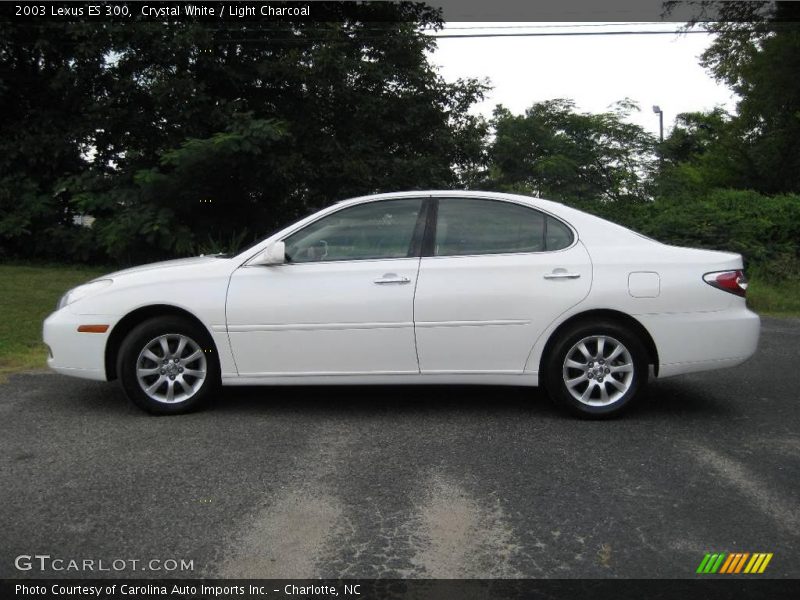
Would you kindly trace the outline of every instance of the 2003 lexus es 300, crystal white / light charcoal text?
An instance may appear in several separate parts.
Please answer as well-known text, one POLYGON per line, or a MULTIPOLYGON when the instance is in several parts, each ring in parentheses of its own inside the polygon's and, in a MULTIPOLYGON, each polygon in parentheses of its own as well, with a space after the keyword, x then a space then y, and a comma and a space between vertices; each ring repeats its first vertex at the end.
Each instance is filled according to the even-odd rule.
POLYGON ((298 384, 450 384, 545 385, 550 396, 580 416, 599 417, 615 415, 639 396, 649 375, 661 377, 738 365, 754 353, 759 335, 760 319, 746 308, 742 257, 737 254, 669 246, 646 238, 620 226, 554 202, 500 193, 438 191, 373 195, 340 202, 294 224, 234 256, 204 256, 141 266, 104 276, 67 292, 43 325, 50 366, 60 373, 98 380, 120 379, 128 398, 150 413, 177 413, 197 408, 221 385, 298 384))

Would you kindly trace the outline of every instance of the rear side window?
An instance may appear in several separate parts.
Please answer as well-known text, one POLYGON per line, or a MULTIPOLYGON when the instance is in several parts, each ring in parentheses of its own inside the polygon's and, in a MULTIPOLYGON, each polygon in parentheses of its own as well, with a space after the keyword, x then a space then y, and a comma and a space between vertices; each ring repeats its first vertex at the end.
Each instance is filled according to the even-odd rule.
POLYGON ((435 256, 449 256, 539 252, 563 249, 571 245, 573 237, 569 228, 559 221, 534 209, 508 202, 479 199, 452 199, 446 198, 439 201, 434 251, 435 256))

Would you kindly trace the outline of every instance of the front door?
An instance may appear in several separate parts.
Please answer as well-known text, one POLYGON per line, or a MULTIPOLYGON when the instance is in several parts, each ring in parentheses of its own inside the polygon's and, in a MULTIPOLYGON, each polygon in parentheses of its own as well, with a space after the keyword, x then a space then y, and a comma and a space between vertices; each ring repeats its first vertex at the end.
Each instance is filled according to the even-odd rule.
POLYGON ((374 201, 349 207, 327 215, 285 238, 287 263, 275 266, 246 266, 237 270, 231 278, 226 307, 229 336, 239 376, 403 374, 418 373, 413 324, 413 299, 419 268, 416 236, 424 229, 423 198, 374 201))

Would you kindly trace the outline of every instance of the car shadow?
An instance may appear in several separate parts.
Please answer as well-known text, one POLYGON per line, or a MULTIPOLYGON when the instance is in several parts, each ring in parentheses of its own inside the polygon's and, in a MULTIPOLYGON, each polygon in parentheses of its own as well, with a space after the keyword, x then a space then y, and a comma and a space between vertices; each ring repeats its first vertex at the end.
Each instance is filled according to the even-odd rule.
MULTIPOLYGON (((571 419, 569 413, 554 404, 542 388, 504 386, 434 385, 386 386, 296 386, 232 387, 224 388, 214 400, 211 409, 216 412, 249 412, 262 413, 266 411, 330 413, 354 415, 377 415, 391 413, 415 413, 423 411, 441 413, 517 415, 521 418, 554 419, 571 419)), ((714 418, 736 414, 736 409, 727 398, 709 394, 707 390, 688 382, 656 382, 650 384, 639 401, 619 418, 626 420, 658 420, 689 416, 693 419, 714 418)))
POLYGON ((234 387, 224 388, 213 401, 212 410, 222 412, 302 411, 307 412, 331 412, 351 414, 413 413, 422 411, 482 413, 497 412, 534 414, 544 416, 560 416, 560 412, 549 400, 543 390, 536 388, 502 386, 416 385, 397 386, 385 385, 356 386, 288 386, 234 387))
MULTIPOLYGON (((481 415, 495 415, 499 413, 512 417, 546 419, 571 419, 570 415, 552 402, 542 388, 474 385, 364 385, 355 386, 233 386, 222 388, 212 400, 209 410, 217 414, 282 414, 299 412, 362 415, 427 412, 481 415)), ((738 414, 737 404, 723 394, 692 380, 655 381, 650 383, 640 401, 622 416, 622 420, 664 420, 686 417, 696 419, 724 417, 738 414)), ((54 375, 15 375, 25 389, 45 384, 42 394, 59 400, 48 405, 48 410, 82 415, 145 414, 127 401, 119 384, 73 380, 54 375)))

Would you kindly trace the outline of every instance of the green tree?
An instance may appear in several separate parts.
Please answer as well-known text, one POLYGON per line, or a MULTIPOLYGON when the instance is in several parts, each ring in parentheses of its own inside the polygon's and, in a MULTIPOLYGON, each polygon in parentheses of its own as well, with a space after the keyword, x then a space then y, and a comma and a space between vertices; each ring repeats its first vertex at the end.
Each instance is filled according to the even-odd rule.
POLYGON ((466 113, 486 87, 475 80, 446 83, 427 62, 427 53, 436 41, 420 32, 420 27, 441 27, 439 13, 419 3, 363 3, 344 6, 338 22, 195 23, 189 22, 90 25, 45 23, 16 28, 5 23, 0 50, 2 103, 19 109, 0 122, 0 156, 15 143, 21 158, 1 164, 0 184, 0 242, 7 253, 30 254, 31 242, 41 238, 46 226, 62 231, 65 212, 57 203, 68 203, 67 211, 89 213, 98 218, 91 232, 104 252, 117 259, 135 261, 207 249, 265 234, 291 219, 346 196, 385 190, 458 185, 458 175, 480 150, 483 123, 466 113), (26 127, 48 105, 53 114, 42 125, 39 137, 28 134, 26 127), (14 200, 27 193, 22 207, 14 200), (63 161, 53 161, 56 150, 63 161))
POLYGON ((669 198, 704 194, 713 189, 721 187, 748 188, 750 183, 746 172, 739 167, 749 159, 732 123, 732 117, 719 107, 709 112, 696 112, 679 114, 669 135, 659 146, 660 165, 655 179, 657 196, 669 198))
POLYGON ((519 191, 553 199, 573 201, 613 201, 649 198, 648 183, 654 167, 654 139, 640 127, 627 121, 631 111, 639 109, 628 100, 617 103, 612 110, 600 114, 578 113, 572 100, 557 99, 534 104, 521 115, 515 115, 502 106, 498 106, 491 122, 494 138, 488 149, 489 167, 485 174, 483 185, 502 189, 519 191))
POLYGON ((64 178, 85 168, 87 150, 93 125, 88 108, 95 105, 98 90, 102 88, 105 57, 111 46, 102 28, 80 24, 67 28, 48 23, 33 23, 17 26, 0 20, 0 255, 17 254, 32 256, 49 254, 52 250, 55 256, 66 247, 73 247, 78 256, 85 258, 92 254, 92 244, 85 231, 71 225, 75 202, 64 184, 64 178))
POLYGON ((701 62, 717 79, 726 83, 740 96, 736 115, 730 124, 741 145, 739 168, 744 177, 731 181, 730 185, 752 188, 767 193, 800 192, 800 77, 800 4, 793 2, 727 2, 715 4, 719 19, 704 26, 717 36, 701 57, 701 62))

